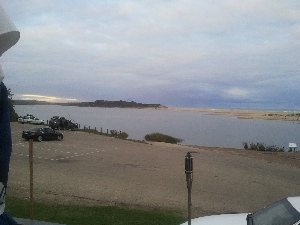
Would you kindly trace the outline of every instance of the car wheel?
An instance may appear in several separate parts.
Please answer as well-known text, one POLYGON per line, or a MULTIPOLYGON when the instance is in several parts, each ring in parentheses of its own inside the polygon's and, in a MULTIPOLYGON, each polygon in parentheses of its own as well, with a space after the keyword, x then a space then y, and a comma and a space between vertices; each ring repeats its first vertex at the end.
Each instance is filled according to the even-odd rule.
POLYGON ((57 138, 58 141, 61 141, 63 138, 60 134, 57 138))
POLYGON ((40 143, 43 139, 42 136, 38 136, 37 139, 40 143))

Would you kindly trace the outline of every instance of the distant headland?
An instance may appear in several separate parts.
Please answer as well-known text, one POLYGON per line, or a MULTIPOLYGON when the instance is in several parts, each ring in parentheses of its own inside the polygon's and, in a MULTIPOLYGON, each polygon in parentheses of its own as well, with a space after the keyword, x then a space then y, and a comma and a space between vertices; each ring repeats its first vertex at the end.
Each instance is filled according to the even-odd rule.
POLYGON ((90 107, 117 108, 137 108, 141 109, 145 108, 164 109, 175 111, 179 111, 196 112, 214 115, 221 115, 234 116, 240 119, 256 119, 271 120, 294 121, 300 121, 300 111, 260 111, 248 109, 226 109, 218 108, 220 109, 212 108, 197 108, 175 107, 169 107, 159 104, 151 104, 139 103, 132 101, 117 101, 97 100, 93 102, 80 102, 58 103, 54 103, 45 101, 29 100, 13 100, 15 105, 56 105, 67 106, 90 107))
POLYGON ((31 100, 14 100, 14 105, 55 105, 68 106, 89 107, 95 107, 116 108, 167 108, 167 107, 160 104, 151 104, 139 103, 132 101, 121 101, 123 100, 115 101, 101 100, 97 100, 93 102, 78 102, 58 103, 54 103, 45 101, 31 100))

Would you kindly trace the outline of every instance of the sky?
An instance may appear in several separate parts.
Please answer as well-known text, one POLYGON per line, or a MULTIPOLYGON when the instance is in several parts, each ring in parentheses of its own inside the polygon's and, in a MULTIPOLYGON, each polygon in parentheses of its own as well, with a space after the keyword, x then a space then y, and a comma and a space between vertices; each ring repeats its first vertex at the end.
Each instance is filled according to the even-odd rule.
POLYGON ((60 102, 71 101, 120 100, 147 103, 157 103, 168 106, 189 107, 249 108, 300 109, 300 0, 150 0, 0 0, 0 3, 21 33, 20 41, 0 57, 0 62, 5 73, 4 83, 12 90, 15 99, 34 99, 60 102))

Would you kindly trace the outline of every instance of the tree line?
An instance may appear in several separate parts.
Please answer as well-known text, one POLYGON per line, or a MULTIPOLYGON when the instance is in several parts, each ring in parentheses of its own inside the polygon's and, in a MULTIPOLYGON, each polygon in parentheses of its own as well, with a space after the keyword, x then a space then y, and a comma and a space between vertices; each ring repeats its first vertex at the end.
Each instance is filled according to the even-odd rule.
POLYGON ((18 117, 18 115, 15 111, 13 102, 12 98, 13 96, 13 92, 12 94, 11 89, 8 89, 8 104, 10 115, 10 121, 12 122, 17 121, 18 117))

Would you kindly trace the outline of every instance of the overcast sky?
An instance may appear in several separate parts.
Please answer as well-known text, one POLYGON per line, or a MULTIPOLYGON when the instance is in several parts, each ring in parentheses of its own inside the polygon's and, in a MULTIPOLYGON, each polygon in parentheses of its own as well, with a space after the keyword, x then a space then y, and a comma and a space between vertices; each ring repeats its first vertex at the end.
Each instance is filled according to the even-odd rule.
POLYGON ((113 100, 126 100, 147 103, 160 103, 168 106, 207 107, 251 107, 300 109, 300 0, 135 0, 0 0, 1 4, 21 32, 21 37, 18 43, 1 57, 0 62, 5 73, 4 81, 18 99, 50 97, 55 101, 59 101, 75 99, 81 101, 93 101, 98 99, 113 100))

